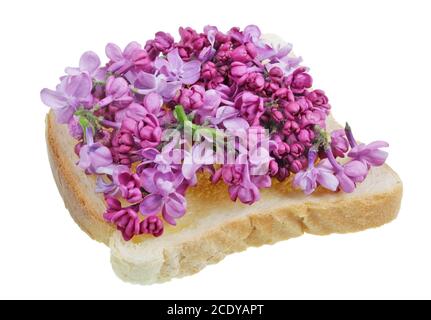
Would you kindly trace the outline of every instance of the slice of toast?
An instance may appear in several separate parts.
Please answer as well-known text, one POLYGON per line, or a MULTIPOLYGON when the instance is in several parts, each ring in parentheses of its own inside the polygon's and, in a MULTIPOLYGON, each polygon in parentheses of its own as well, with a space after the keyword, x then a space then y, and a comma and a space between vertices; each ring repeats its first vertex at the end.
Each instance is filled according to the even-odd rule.
MULTIPOLYGON (((160 282, 196 273, 207 265, 220 261, 228 254, 244 250, 250 246, 259 246, 299 236, 305 233, 320 235, 353 232, 380 226, 394 219, 399 211, 402 194, 402 182, 396 173, 387 165, 372 169, 366 180, 352 194, 327 192, 320 189, 308 197, 300 191, 291 189, 291 181, 280 183, 274 180, 272 188, 262 190, 262 200, 250 206, 230 201, 225 184, 220 183, 216 185, 209 184, 208 177, 201 176, 198 185, 187 192, 188 206, 186 216, 179 220, 177 227, 166 227, 163 237, 140 236, 128 242, 124 241, 119 233, 108 223, 104 221, 102 216, 105 206, 102 195, 95 193, 95 179, 86 175, 76 164, 78 159, 73 150, 76 142, 69 134, 66 126, 57 124, 52 111, 47 117, 46 134, 50 161, 54 177, 66 206, 74 219, 82 229, 94 239, 110 246, 113 269, 121 279, 131 282, 145 284, 160 282)), ((331 117, 327 121, 330 130, 339 127, 331 117)))

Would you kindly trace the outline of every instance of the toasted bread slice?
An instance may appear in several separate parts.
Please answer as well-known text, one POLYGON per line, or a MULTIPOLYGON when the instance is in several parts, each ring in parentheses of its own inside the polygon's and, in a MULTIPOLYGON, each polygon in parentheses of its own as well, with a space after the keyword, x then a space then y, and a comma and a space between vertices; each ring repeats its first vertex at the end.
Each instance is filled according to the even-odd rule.
MULTIPOLYGON (((119 233, 108 223, 104 221, 102 215, 105 209, 103 195, 95 193, 95 178, 86 175, 76 164, 78 159, 73 150, 76 142, 69 134, 66 126, 57 124, 52 111, 47 117, 46 134, 50 161, 54 177, 66 206, 74 219, 82 229, 94 239, 104 243, 111 248, 111 259, 114 270, 120 278, 130 282, 145 284, 160 282, 196 273, 207 265, 218 262, 228 254, 244 250, 250 246, 259 246, 299 236, 305 233, 320 235, 354 232, 380 226, 393 220, 399 211, 402 194, 402 182, 396 173, 387 165, 372 169, 367 179, 352 194, 328 192, 320 189, 310 196, 306 196, 300 191, 292 189, 290 180, 282 183, 275 181, 270 189, 262 190, 262 199, 252 206, 230 201, 226 186, 222 183, 213 186, 204 175, 200 177, 198 185, 187 192, 188 207, 186 216, 179 220, 176 227, 166 227, 163 237, 140 236, 128 242, 124 241, 119 233)), ((339 127, 331 117, 328 120, 328 127, 333 129, 339 127)))

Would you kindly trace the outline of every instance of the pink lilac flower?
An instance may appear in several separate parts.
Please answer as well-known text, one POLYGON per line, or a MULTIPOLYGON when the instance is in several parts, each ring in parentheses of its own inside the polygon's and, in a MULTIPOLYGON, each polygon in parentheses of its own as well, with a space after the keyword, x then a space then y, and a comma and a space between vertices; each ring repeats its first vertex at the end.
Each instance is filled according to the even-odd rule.
POLYGON ((348 193, 352 193, 356 187, 356 183, 361 182, 365 179, 368 173, 368 169, 366 164, 363 161, 353 160, 341 166, 335 159, 330 147, 326 151, 326 153, 328 160, 332 167, 339 182, 339 186, 344 192, 348 193))
POLYGON ((110 76, 107 80, 105 89, 106 93, 106 97, 97 104, 102 107, 112 103, 121 108, 127 106, 134 101, 130 93, 129 85, 125 79, 121 77, 110 76))
POLYGON ((173 48, 174 42, 174 38, 168 33, 162 32, 158 32, 155 34, 155 38, 156 39, 147 41, 146 46, 145 44, 145 49, 148 53, 150 59, 154 60, 161 53, 165 55, 173 48))
POLYGON ((136 42, 130 42, 123 51, 116 45, 112 43, 108 44, 105 49, 106 55, 110 58, 112 63, 109 65, 108 70, 110 72, 114 72, 118 74, 123 74, 125 73, 134 67, 140 67, 142 70, 149 71, 151 70, 151 62, 146 51, 141 48, 141 45, 136 42))
POLYGON ((317 150, 310 150, 308 156, 308 168, 305 170, 299 171, 295 176, 293 183, 294 186, 299 188, 303 190, 306 195, 309 195, 315 191, 318 185, 318 184, 332 191, 336 191, 339 184, 339 180, 335 177, 334 172, 331 166, 328 167, 327 160, 323 160, 315 167, 315 162, 317 155, 317 150))
POLYGON ((353 136, 350 126, 346 123, 346 134, 350 144, 352 148, 348 154, 349 157, 356 160, 364 162, 369 166, 380 166, 384 164, 389 154, 385 151, 379 149, 387 147, 390 145, 384 141, 376 141, 371 143, 367 145, 362 143, 358 144, 353 136))
POLYGON ((106 68, 99 68, 101 63, 99 58, 97 54, 92 51, 86 51, 81 57, 79 63, 79 67, 74 67, 76 68, 70 67, 66 68, 65 72, 69 75, 78 75, 82 73, 87 73, 89 76, 97 81, 104 81, 106 73, 106 68))
POLYGON ((154 75, 150 73, 144 72, 139 72, 134 83, 134 88, 137 93, 143 95, 147 95, 151 93, 157 93, 167 102, 174 98, 178 91, 181 87, 181 82, 175 80, 171 81, 171 80, 168 81, 167 77, 163 74, 154 75))
POLYGON ((208 118, 208 119, 212 124, 232 131, 237 129, 241 130, 245 130, 249 128, 249 123, 244 119, 240 115, 238 110, 233 107, 229 106, 220 106, 217 110, 215 115, 208 118))
POLYGON ((165 221, 172 225, 177 225, 175 220, 181 217, 185 214, 186 208, 186 200, 184 196, 177 191, 184 178, 181 174, 167 173, 162 173, 157 170, 152 168, 147 168, 141 174, 141 180, 143 188, 150 193, 143 200, 140 205, 140 212, 144 215, 152 216, 161 212, 165 221))
POLYGON ((346 138, 345 131, 344 129, 340 129, 338 130, 334 130, 331 134, 331 145, 332 151, 335 157, 339 157, 344 158, 345 154, 349 149, 349 144, 346 138))
POLYGON ((117 166, 113 171, 112 178, 113 176, 113 181, 118 187, 122 197, 130 203, 135 203, 139 202, 143 199, 141 190, 140 189, 141 185, 140 178, 137 174, 132 173, 127 166, 117 166))
POLYGON ((157 216, 152 215, 154 216, 149 216, 144 219, 140 224, 140 233, 143 234, 151 234, 156 237, 158 237, 162 235, 164 230, 163 221, 157 216))
POLYGON ((248 91, 243 91, 236 97, 235 102, 235 108, 239 110, 242 117, 248 121, 251 126, 258 124, 260 116, 264 113, 264 106, 262 98, 248 91))
POLYGON ((244 164, 226 165, 222 169, 224 173, 223 176, 224 181, 229 185, 229 194, 233 202, 239 199, 243 203, 251 205, 260 199, 260 188, 269 188, 271 184, 271 180, 267 175, 259 176, 250 176, 249 165, 250 164, 246 163, 244 164))
POLYGON ((68 123, 72 118, 74 113, 80 105, 87 106, 91 105, 92 99, 91 93, 92 87, 92 81, 88 74, 83 73, 78 75, 64 77, 61 82, 57 87, 55 91, 48 89, 43 89, 40 94, 43 103, 52 108, 56 115, 56 118, 59 123, 68 123))
POLYGON ((107 204, 107 209, 103 215, 105 220, 116 225, 118 230, 121 231, 123 237, 125 241, 129 241, 133 236, 141 234, 140 221, 137 211, 134 206, 130 207, 122 208, 119 200, 112 197, 107 197, 105 200, 107 204))
POLYGON ((93 138, 93 133, 91 128, 87 128, 86 136, 87 142, 84 146, 81 147, 79 154, 80 160, 79 158, 78 166, 84 170, 89 173, 104 173, 106 168, 110 166, 113 161, 111 151, 106 147, 99 143, 94 143, 93 138))
POLYGON ((198 60, 194 60, 186 62, 183 61, 178 53, 178 49, 175 49, 167 54, 166 59, 158 57, 155 62, 155 68, 162 74, 166 77, 167 81, 178 81, 183 84, 190 85, 194 84, 198 80, 200 76, 201 62, 198 60))
POLYGON ((313 107, 321 110, 328 114, 331 107, 329 103, 328 104, 329 99, 328 98, 325 94, 323 90, 318 90, 318 89, 310 92, 306 92, 306 98, 312 103, 313 107))

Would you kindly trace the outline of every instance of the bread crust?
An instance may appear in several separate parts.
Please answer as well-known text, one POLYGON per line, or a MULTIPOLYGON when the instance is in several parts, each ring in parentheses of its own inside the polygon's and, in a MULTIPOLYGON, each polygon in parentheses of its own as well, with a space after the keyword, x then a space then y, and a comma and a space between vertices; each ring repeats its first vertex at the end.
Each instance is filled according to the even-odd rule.
MULTIPOLYGON (((171 246, 167 246, 153 259, 142 259, 139 244, 125 243, 112 226, 103 220, 104 203, 102 197, 94 193, 94 181, 74 165, 77 158, 73 151, 73 139, 67 134, 64 127, 57 124, 51 111, 46 120, 46 135, 49 157, 53 174, 59 190, 71 215, 76 222, 91 238, 109 245, 112 251, 111 260, 114 270, 120 278, 129 282, 145 284, 161 282, 195 273, 209 264, 216 263, 223 259, 226 255, 244 250, 250 246, 259 246, 297 237, 305 233, 320 235, 355 232, 380 226, 393 220, 397 216, 401 202, 403 186, 397 174, 389 167, 385 165, 384 169, 394 180, 393 185, 382 192, 366 194, 356 197, 332 197, 324 201, 305 200, 294 202, 288 205, 262 211, 254 212, 228 220, 207 231, 184 238, 171 246), (70 150, 65 150, 66 145, 70 150)), ((201 191, 195 191, 194 197, 216 192, 221 187, 204 184, 201 191)))

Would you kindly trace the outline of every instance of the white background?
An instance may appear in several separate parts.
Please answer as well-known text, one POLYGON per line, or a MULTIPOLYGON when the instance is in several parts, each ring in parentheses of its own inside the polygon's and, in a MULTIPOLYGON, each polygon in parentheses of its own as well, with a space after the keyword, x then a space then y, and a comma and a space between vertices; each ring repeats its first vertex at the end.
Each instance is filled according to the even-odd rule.
POLYGON ((257 298, 431 298, 431 215, 430 204, 431 52, 431 8, 428 1, 312 1, 114 1, 0 1, 0 128, 1 132, 0 153, 0 298, 135 298, 142 299, 165 298, 176 299, 257 298), (392 223, 381 228, 356 234, 321 237, 306 235, 299 238, 229 256, 220 263, 208 267, 198 274, 161 285, 135 286, 121 282, 111 270, 108 248, 89 239, 70 218, 55 185, 49 168, 44 137, 44 119, 47 109, 40 101, 39 92, 44 87, 54 87, 65 66, 75 66, 82 52, 92 49, 103 56, 105 43, 116 42, 122 47, 134 39, 142 43, 160 29, 176 35, 178 26, 190 26, 200 29, 207 24, 214 24, 226 32, 232 25, 258 24, 264 32, 275 32, 294 44, 295 52, 302 55, 314 78, 316 87, 324 89, 330 98, 335 116, 341 121, 349 120, 360 140, 369 142, 379 138, 391 143, 389 163, 400 175, 404 183, 405 193, 399 218, 392 223))

